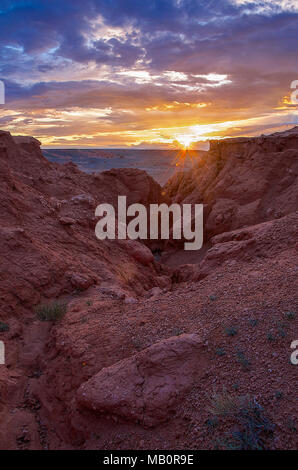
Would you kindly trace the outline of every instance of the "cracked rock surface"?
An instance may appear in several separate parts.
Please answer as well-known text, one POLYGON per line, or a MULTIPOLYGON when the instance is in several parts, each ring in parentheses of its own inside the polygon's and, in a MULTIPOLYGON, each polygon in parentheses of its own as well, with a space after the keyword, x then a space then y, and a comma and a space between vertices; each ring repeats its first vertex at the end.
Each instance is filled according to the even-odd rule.
POLYGON ((166 339, 158 342, 146 349, 109 367, 103 369, 88 381, 82 384, 78 391, 78 400, 79 404, 92 410, 119 416, 128 420, 143 424, 147 426, 154 426, 167 419, 181 398, 203 374, 207 366, 207 361, 204 357, 204 347, 198 335, 194 334, 183 334, 183 335, 166 339))

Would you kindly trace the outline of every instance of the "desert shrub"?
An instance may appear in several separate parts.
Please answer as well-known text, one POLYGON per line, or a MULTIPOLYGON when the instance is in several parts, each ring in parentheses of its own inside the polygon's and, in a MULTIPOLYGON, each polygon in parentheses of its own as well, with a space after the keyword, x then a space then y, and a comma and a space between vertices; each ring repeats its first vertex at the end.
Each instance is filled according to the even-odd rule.
POLYGON ((285 324, 282 322, 278 322, 277 325, 277 332, 278 336, 282 338, 286 337, 285 324))
POLYGON ((1 321, 0 322, 0 332, 4 332, 9 330, 9 325, 1 321))
POLYGON ((286 424, 287 428, 292 432, 297 432, 297 427, 295 423, 295 421, 292 417, 288 417, 286 424))
POLYGON ((210 411, 215 415, 219 415, 229 417, 235 422, 236 427, 223 438, 217 440, 218 445, 226 449, 233 450, 263 450, 267 449, 266 441, 269 436, 273 437, 274 425, 265 414, 263 408, 257 403, 256 399, 249 396, 235 397, 229 394, 224 389, 223 393, 214 395, 210 411))
POLYGON ((226 353, 224 349, 225 348, 218 348, 215 350, 215 354, 219 356, 224 356, 226 353))
POLYGON ((251 364, 248 358, 246 358, 245 353, 243 351, 239 350, 237 350, 236 354, 238 362, 241 364, 244 370, 249 370, 251 365, 251 364))
POLYGON ((58 302, 54 302, 50 304, 42 304, 38 305, 35 309, 35 311, 39 320, 44 321, 54 321, 52 322, 58 321, 63 318, 63 317, 66 313, 67 308, 66 304, 58 302))
POLYGON ((278 400, 282 398, 283 398, 283 393, 280 391, 278 389, 275 393, 275 398, 278 400))
POLYGON ((230 326, 232 327, 227 327, 225 330, 226 334, 229 336, 234 336, 238 333, 238 329, 236 327, 230 326))
POLYGON ((295 312, 291 311, 287 311, 285 314, 286 318, 289 320, 295 319, 295 312))
POLYGON ((257 326, 258 322, 258 320, 256 319, 249 319, 249 324, 253 327, 257 326))
POLYGON ((205 424, 207 427, 212 429, 216 427, 217 425, 218 427, 219 422, 218 418, 215 416, 208 418, 205 423, 205 424))
POLYGON ((271 342, 275 341, 275 338, 273 334, 271 333, 267 333, 267 340, 271 342))

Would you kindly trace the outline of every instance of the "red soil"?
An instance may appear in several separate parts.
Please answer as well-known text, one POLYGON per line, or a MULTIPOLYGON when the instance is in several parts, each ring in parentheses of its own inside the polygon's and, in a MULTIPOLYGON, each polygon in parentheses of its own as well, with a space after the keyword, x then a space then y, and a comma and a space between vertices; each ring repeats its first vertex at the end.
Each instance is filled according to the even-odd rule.
POLYGON ((0 320, 9 326, 9 330, 0 332, 6 348, 6 365, 0 365, 0 449, 213 449, 237 424, 233 416, 221 417, 216 422, 209 408, 212 394, 226 389, 234 398, 247 394, 260 405, 274 426, 274 432, 264 438, 264 446, 273 449, 292 449, 297 447, 297 406, 295 384, 298 368, 290 362, 290 343, 297 338, 297 234, 298 230, 297 197, 298 128, 291 131, 266 137, 250 139, 229 139, 211 144, 211 150, 199 161, 195 171, 174 176, 163 190, 143 171, 126 169, 114 170, 96 175, 83 174, 73 164, 59 165, 48 162, 42 155, 37 141, 30 138, 13 138, 7 133, 0 133, 0 225, 1 251, 0 320), (166 264, 153 260, 149 248, 138 242, 98 241, 94 234, 94 207, 101 202, 116 203, 118 194, 128 196, 128 203, 138 202, 146 205, 170 200, 205 204, 205 246, 201 252, 183 252, 179 244, 169 243, 161 258, 166 264), (33 306, 54 299, 67 302, 67 313, 61 321, 55 323, 38 321, 33 306))

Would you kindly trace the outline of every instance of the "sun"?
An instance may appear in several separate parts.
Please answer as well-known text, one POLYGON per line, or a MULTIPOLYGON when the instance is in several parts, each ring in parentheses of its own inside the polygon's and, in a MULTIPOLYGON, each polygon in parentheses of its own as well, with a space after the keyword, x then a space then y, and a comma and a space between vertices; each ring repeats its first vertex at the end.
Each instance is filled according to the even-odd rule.
POLYGON ((192 136, 188 135, 179 135, 178 137, 177 135, 177 140, 179 143, 185 150, 190 148, 190 147, 193 142, 193 140, 192 136))

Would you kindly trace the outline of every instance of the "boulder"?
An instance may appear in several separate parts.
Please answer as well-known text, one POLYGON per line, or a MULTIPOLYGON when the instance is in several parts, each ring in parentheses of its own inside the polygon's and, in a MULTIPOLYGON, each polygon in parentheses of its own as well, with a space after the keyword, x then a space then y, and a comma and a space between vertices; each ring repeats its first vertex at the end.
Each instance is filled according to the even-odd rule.
POLYGON ((76 221, 73 218, 69 217, 61 217, 60 216, 59 221, 62 225, 70 226, 74 224, 75 224, 76 221))
POLYGON ((121 245, 122 245, 130 256, 140 263, 146 266, 153 262, 154 258, 153 254, 150 249, 143 244, 137 241, 133 240, 122 240, 124 241, 119 241, 121 245))
POLYGON ((177 337, 172 337, 158 342, 146 349, 109 367, 103 369, 89 380, 81 385, 77 393, 77 399, 79 406, 101 413, 120 417, 127 421, 139 423, 146 427, 152 427, 169 419, 176 409, 178 404, 192 387, 194 383, 198 383, 207 366, 203 350, 204 346, 199 336, 195 334, 184 334, 177 337))
POLYGON ((80 290, 85 290, 89 288, 93 283, 94 285, 94 280, 90 277, 75 273, 73 273, 70 277, 71 284, 76 288, 80 290))

